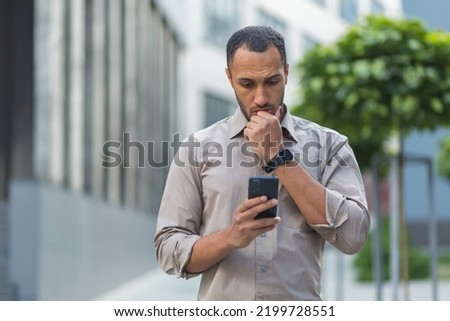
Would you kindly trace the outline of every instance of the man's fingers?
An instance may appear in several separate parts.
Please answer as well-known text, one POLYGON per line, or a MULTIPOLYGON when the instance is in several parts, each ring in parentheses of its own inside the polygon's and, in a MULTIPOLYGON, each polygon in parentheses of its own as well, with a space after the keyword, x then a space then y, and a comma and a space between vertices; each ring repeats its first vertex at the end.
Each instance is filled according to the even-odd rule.
POLYGON ((268 201, 266 196, 262 196, 260 197, 256 197, 248 200, 243 203, 242 212, 242 218, 245 219, 252 219, 259 213, 275 206, 278 204, 278 200, 274 198, 269 200, 268 201))
POLYGON ((256 197, 254 198, 248 199, 244 202, 238 206, 237 210, 239 211, 237 212, 244 212, 259 204, 263 203, 267 201, 267 196, 263 195, 263 196, 256 197))

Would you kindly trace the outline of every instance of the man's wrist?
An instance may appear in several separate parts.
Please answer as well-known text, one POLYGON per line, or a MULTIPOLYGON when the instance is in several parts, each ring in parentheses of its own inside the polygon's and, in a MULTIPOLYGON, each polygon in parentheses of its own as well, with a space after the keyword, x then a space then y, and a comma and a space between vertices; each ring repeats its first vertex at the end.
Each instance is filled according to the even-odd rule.
POLYGON ((270 173, 276 168, 279 166, 283 165, 293 160, 293 155, 291 151, 289 149, 283 148, 270 160, 266 163, 263 167, 266 173, 270 173))

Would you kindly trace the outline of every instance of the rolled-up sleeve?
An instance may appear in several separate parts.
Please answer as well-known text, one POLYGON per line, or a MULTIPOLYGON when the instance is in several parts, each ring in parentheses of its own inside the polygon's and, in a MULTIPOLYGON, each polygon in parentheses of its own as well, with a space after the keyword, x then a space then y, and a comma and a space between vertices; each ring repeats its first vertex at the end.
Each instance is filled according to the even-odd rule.
POLYGON ((327 155, 327 161, 323 170, 321 182, 326 188, 326 216, 328 224, 319 224, 311 225, 319 234, 341 251, 348 254, 353 254, 362 248, 367 239, 370 226, 370 217, 367 204, 364 185, 361 173, 352 150, 347 141, 341 141, 330 150, 336 151, 327 155))
POLYGON ((168 175, 158 215, 154 240, 157 261, 163 270, 169 274, 173 274, 183 278, 189 278, 198 274, 187 274, 184 269, 189 260, 194 244, 200 237, 199 233, 202 214, 202 199, 201 182, 199 176, 199 167, 195 160, 194 153, 192 147, 180 147, 171 165, 168 175))

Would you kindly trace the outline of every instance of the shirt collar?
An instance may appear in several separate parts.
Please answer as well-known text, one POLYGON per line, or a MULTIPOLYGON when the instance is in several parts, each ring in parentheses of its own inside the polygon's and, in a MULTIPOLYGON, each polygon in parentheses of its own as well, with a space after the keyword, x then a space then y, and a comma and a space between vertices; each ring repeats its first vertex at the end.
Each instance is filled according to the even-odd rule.
MULTIPOLYGON (((248 121, 242 112, 240 108, 237 108, 235 112, 230 119, 230 129, 229 140, 241 134, 247 125, 248 121)), ((288 108, 284 104, 285 112, 285 116, 281 122, 281 126, 283 130, 283 135, 287 136, 297 142, 294 134, 295 130, 292 117, 289 112, 288 108)))
POLYGON ((297 143, 298 142, 296 138, 295 137, 295 128, 294 124, 293 117, 290 113, 288 108, 284 104, 285 110, 285 115, 281 122, 281 126, 283 130, 283 134, 293 140, 297 143))
POLYGON ((231 139, 241 134, 247 125, 248 121, 242 112, 240 108, 237 108, 235 112, 231 117, 230 122, 230 132, 229 139, 231 139))

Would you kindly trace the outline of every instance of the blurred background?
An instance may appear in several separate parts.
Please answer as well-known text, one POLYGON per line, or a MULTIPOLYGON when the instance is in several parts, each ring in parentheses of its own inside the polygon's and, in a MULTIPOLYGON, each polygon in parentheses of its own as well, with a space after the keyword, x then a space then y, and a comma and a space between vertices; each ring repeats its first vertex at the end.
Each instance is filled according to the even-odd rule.
MULTIPOLYGON (((225 75, 225 46, 230 35, 240 27, 253 24, 270 25, 284 35, 291 69, 285 101, 290 108, 301 102, 300 74, 295 65, 318 44, 331 45, 364 15, 375 14, 395 18, 418 17, 429 27, 450 31, 450 2, 445 0, 139 0, 0 0, 0 300, 12 300, 195 299, 198 279, 185 281, 163 275, 156 263, 153 246, 155 222, 169 164, 174 154, 173 142, 178 142, 191 133, 231 114, 236 107, 235 97, 225 75)), ((450 294, 450 185, 433 164, 433 196, 428 198, 427 169, 407 164, 405 168, 404 193, 405 219, 412 246, 430 252, 430 233, 435 233, 433 248, 438 258, 437 275, 427 274, 419 283, 427 289, 411 287, 412 299, 416 293, 422 299, 442 299, 450 294), (436 228, 429 228, 430 201, 435 214, 436 228), (438 285, 438 298, 431 289, 434 279, 438 285)), ((377 285, 374 279, 363 282, 357 280, 353 258, 343 256, 327 247, 324 262, 324 293, 329 299, 390 299, 377 297, 377 285)), ((437 157, 442 139, 450 134, 450 128, 442 126, 426 132, 412 131, 404 139, 405 151, 418 152, 431 161, 437 157)), ((381 178, 376 184, 369 170, 365 175, 371 209, 377 204, 379 212, 386 214, 394 196, 389 180, 381 178), (381 191, 377 197, 372 197, 374 190, 381 191)))

